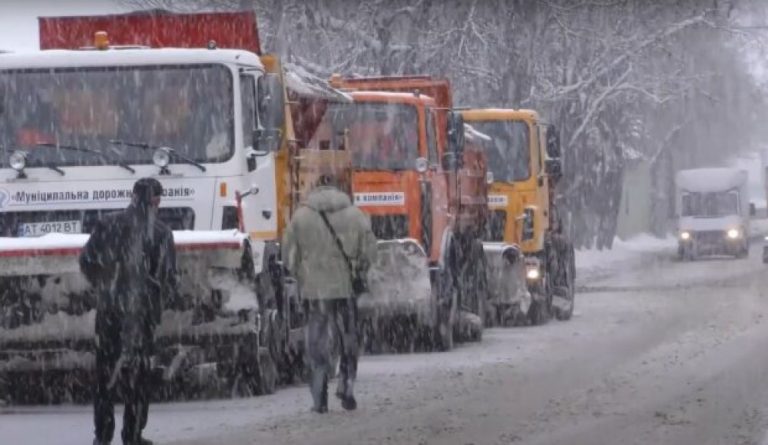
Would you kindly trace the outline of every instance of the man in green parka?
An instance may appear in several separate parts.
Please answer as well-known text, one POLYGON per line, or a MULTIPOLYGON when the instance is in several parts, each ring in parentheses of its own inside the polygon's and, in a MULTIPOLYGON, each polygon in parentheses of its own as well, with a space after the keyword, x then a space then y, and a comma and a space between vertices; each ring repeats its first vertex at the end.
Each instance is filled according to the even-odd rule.
POLYGON ((328 379, 334 365, 331 358, 335 340, 339 342, 341 355, 339 380, 336 394, 345 410, 354 410, 356 406, 353 389, 357 371, 358 351, 356 286, 352 286, 356 277, 365 277, 370 266, 374 262, 376 253, 376 241, 368 216, 352 204, 348 196, 334 186, 334 178, 330 175, 323 175, 317 187, 310 191, 305 202, 295 213, 285 234, 282 245, 282 256, 288 269, 298 282, 301 295, 308 305, 309 318, 305 334, 311 373, 310 389, 313 399, 313 411, 320 413, 327 412, 327 395, 328 379))

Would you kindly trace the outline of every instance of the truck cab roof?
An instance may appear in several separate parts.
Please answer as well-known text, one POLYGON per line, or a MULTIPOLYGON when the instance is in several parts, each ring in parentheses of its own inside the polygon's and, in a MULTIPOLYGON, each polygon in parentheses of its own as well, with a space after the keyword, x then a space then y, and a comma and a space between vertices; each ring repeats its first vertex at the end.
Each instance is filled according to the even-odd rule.
POLYGON ((746 185, 748 178, 748 174, 746 170, 734 168, 699 168, 678 171, 676 177, 676 184, 679 189, 691 192, 699 192, 703 193, 727 191, 732 189, 736 189, 746 185))
POLYGON ((423 104, 430 106, 436 106, 436 101, 431 97, 423 95, 417 95, 410 93, 375 91, 351 91, 346 93, 355 100, 362 101, 380 102, 403 103, 414 105, 423 104))
POLYGON ((462 114, 467 121, 503 120, 524 120, 539 121, 539 115, 535 110, 527 109, 515 109, 493 108, 485 108, 481 109, 470 109, 462 110, 462 114))
POLYGON ((153 49, 141 48, 139 49, 79 50, 50 50, 21 53, 8 53, 0 55, 0 70, 46 68, 67 68, 117 66, 192 64, 239 64, 263 69, 263 65, 257 55, 248 51, 225 49, 209 50, 205 49, 167 48, 153 49))

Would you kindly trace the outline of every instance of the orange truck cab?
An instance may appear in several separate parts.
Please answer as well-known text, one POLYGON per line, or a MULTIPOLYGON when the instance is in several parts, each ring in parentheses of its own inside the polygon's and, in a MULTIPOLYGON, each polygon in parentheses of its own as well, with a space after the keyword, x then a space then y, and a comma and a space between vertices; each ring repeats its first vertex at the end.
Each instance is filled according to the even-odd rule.
MULTIPOLYGON (((380 248, 398 243, 408 249, 423 251, 429 271, 430 289, 424 317, 434 324, 438 348, 451 348, 455 329, 461 338, 477 336, 479 331, 462 322, 463 312, 482 317, 484 275, 481 239, 484 230, 487 211, 484 155, 482 150, 465 144, 463 121, 460 115, 451 111, 452 103, 450 85, 447 81, 423 76, 360 78, 344 78, 334 75, 330 85, 347 92, 354 100, 345 118, 353 168, 352 189, 355 204, 370 215, 373 230, 380 241, 380 248)), ((388 303, 396 299, 389 293, 388 303)))

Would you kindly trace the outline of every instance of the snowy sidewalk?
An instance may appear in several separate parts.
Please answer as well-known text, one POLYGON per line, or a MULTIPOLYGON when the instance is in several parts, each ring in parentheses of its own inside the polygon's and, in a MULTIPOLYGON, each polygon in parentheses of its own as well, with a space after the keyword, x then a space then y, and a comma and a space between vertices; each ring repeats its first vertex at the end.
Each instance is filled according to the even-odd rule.
POLYGON ((617 238, 613 244, 613 248, 609 250, 576 250, 577 286, 583 286, 592 282, 611 277, 620 272, 636 269, 660 260, 672 258, 676 252, 677 240, 672 237, 662 239, 646 234, 642 234, 625 241, 617 238))

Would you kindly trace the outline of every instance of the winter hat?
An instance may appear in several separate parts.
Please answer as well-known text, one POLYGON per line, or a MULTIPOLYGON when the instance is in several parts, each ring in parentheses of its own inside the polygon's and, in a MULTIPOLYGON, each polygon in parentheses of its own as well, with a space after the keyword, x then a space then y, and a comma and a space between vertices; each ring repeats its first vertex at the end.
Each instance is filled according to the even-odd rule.
POLYGON ((136 197, 138 204, 148 205, 153 197, 161 196, 163 192, 162 184, 157 180, 153 178, 142 178, 135 182, 133 189, 133 193, 136 197))

